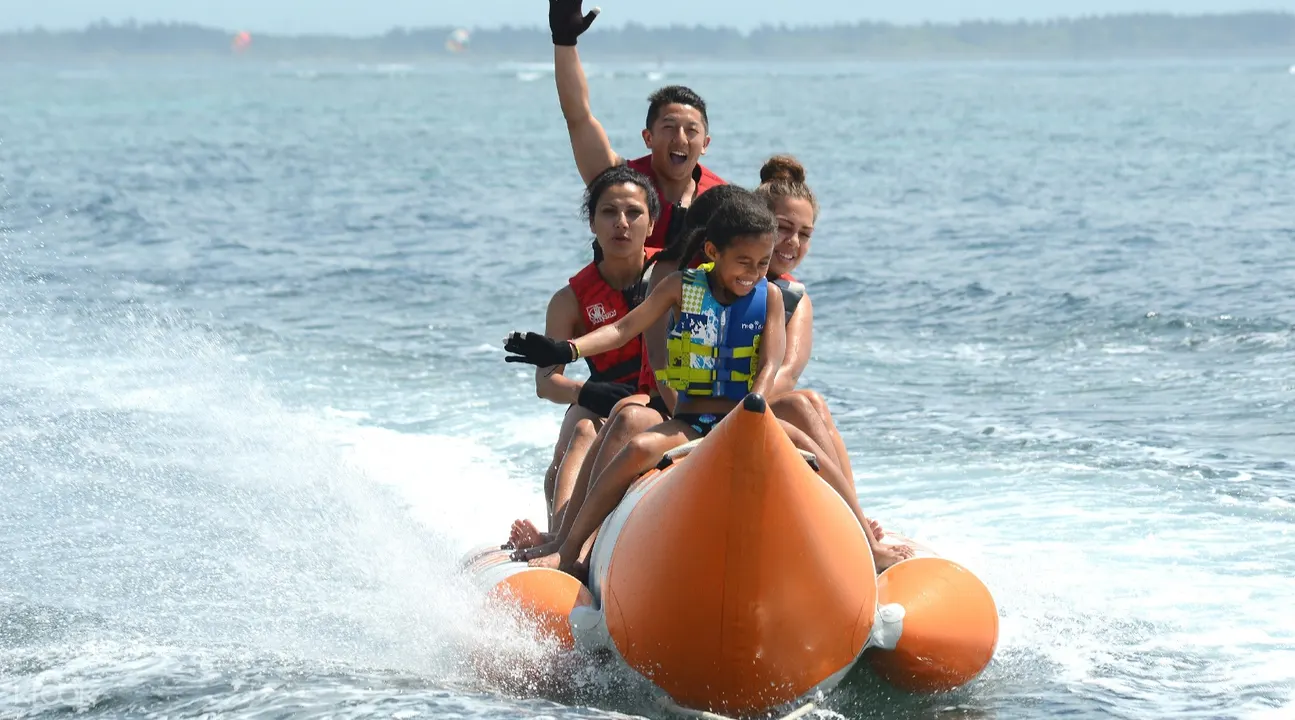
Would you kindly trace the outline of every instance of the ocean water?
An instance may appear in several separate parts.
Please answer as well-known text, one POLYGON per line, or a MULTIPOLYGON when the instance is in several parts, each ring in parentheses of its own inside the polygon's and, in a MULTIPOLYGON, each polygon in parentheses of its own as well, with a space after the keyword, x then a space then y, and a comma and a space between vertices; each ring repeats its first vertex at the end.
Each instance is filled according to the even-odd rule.
MULTIPOLYGON (((546 299, 589 258, 577 178, 546 65, 122 63, 0 66, 0 717, 664 717, 638 685, 603 669, 569 668, 574 688, 520 687, 479 671, 481 656, 530 662, 546 651, 505 618, 479 617, 475 592, 453 569, 465 549, 502 539, 512 518, 542 512, 541 479, 561 411, 535 398, 528 372, 502 362, 501 340, 509 330, 542 329, 546 299)), ((997 598, 1003 630, 995 662, 972 685, 940 698, 904 697, 860 673, 822 702, 818 718, 1295 718, 1295 204, 1295 80, 1283 64, 1253 61, 1039 64, 590 65, 593 104, 622 154, 637 155, 647 93, 668 81, 689 84, 709 99, 714 138, 705 161, 727 179, 752 186, 767 155, 790 151, 804 161, 823 208, 812 250, 800 272, 816 302, 816 344, 804 382, 827 396, 851 450, 863 505, 884 523, 933 545, 980 574, 997 598)))

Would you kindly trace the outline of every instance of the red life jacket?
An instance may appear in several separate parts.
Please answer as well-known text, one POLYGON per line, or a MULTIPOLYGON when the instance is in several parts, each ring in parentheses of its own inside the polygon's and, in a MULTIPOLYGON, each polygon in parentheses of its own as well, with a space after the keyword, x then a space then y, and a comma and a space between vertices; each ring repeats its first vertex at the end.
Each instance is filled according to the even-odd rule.
MULTIPOLYGON (((672 227, 674 205, 666 199, 657 181, 657 177, 651 163, 652 156, 650 155, 626 161, 629 167, 647 176, 656 188, 661 205, 661 214, 655 223, 652 235, 647 239, 646 246, 650 248, 663 248, 669 245, 682 226, 682 222, 675 223, 680 227, 672 227)), ((727 184, 724 180, 699 163, 693 172, 693 178, 696 184, 694 199, 715 186, 727 184)))
MULTIPOLYGON (((639 372, 637 378, 638 392, 653 395, 658 394, 655 378, 655 373, 650 363, 645 347, 641 357, 639 372)), ((643 343, 643 338, 641 335, 638 340, 643 343)))
MULTIPOLYGON (((650 363, 643 335, 639 335, 638 341, 644 346, 641 354, 639 370, 637 378, 637 392, 654 395, 658 394, 656 384, 655 373, 650 363)), ((650 283, 651 273, 663 271, 659 266, 653 264, 645 274, 643 281, 645 285, 650 283)), ((648 252, 660 252, 654 249, 648 252)))
MULTIPOLYGON (((586 333, 621 319, 643 300, 646 294, 647 279, 643 277, 634 285, 623 291, 611 287, 601 275, 596 262, 592 262, 569 280, 569 285, 575 294, 581 310, 581 321, 586 333)), ((641 334, 620 348, 585 358, 590 370, 590 380, 637 385, 643 351, 643 343, 641 334)), ((656 248, 645 248, 645 262, 660 251, 656 248)))

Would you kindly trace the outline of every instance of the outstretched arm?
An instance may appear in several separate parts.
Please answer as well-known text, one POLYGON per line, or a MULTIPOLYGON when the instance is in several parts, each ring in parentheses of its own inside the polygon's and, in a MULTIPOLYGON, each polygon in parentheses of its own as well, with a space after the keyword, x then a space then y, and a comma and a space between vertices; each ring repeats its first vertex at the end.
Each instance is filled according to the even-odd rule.
POLYGON ((644 331, 655 320, 672 308, 677 308, 681 300, 682 288, 682 277, 680 273, 674 273, 655 288, 639 306, 614 323, 603 326, 583 336, 567 341, 546 335, 515 332, 505 339, 504 348, 509 355, 504 358, 507 363, 522 362, 543 368, 564 365, 582 357, 591 357, 622 347, 644 331))
POLYGON ((780 368, 783 363, 786 347, 785 311, 781 293, 775 284, 768 283, 765 326, 761 335, 758 368, 751 392, 762 394, 765 398, 772 398, 772 394, 780 368))
POLYGON ((575 46, 554 45, 555 77, 560 105, 567 127, 577 168, 585 184, 589 184, 599 174, 620 162, 603 127, 593 114, 590 107, 588 84, 575 46))
POLYGON ((646 330, 651 323, 659 318, 672 308, 679 305, 682 292, 682 275, 676 271, 660 283, 640 305, 616 322, 602 327, 572 341, 581 357, 595 355, 621 347, 646 330))
POLYGON ((786 340, 786 348, 784 357, 770 396, 775 397, 790 392, 795 389, 801 375, 810 360, 813 343, 813 310, 809 295, 805 295, 798 304, 785 330, 786 340))

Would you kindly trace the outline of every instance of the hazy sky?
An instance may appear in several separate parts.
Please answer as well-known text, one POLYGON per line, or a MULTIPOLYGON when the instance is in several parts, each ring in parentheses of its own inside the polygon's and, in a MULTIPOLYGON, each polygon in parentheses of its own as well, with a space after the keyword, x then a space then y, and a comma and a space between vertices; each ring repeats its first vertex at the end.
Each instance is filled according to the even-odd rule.
MULTIPOLYGON (((0 31, 39 25, 49 28, 79 28, 103 16, 114 22, 133 17, 141 21, 185 21, 226 28, 286 33, 315 32, 358 34, 380 33, 394 26, 462 25, 473 28, 506 24, 531 26, 547 24, 546 0, 33 0, 0 0, 6 7, 0 14, 0 31)), ((1295 0, 902 0, 658 0, 599 0, 585 3, 586 9, 598 4, 604 9, 598 24, 614 25, 632 21, 648 24, 720 24, 745 28, 768 22, 795 24, 871 19, 905 23, 980 18, 1010 19, 1141 11, 1189 13, 1224 12, 1253 9, 1295 11, 1295 0)))

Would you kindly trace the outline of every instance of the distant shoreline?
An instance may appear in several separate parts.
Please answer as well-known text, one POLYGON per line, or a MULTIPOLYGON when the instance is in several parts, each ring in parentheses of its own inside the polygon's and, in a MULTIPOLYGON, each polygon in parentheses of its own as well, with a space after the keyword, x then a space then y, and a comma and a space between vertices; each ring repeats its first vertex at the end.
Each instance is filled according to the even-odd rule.
MULTIPOLYGON (((909 25, 869 22, 809 27, 762 27, 745 33, 731 28, 699 27, 650 28, 633 23, 619 28, 593 29, 581 39, 580 47, 590 59, 668 61, 719 60, 1049 60, 1230 57, 1285 57, 1295 64, 1295 13, 1254 12, 1206 15, 1135 14, 1039 21, 996 21, 909 25)), ((546 29, 505 27, 472 31, 449 27, 394 29, 382 35, 359 37, 336 35, 274 35, 248 30, 247 37, 235 43, 236 31, 180 23, 99 23, 74 31, 23 30, 0 33, 0 61, 169 57, 237 57, 241 60, 329 59, 390 61, 473 60, 550 60, 551 43, 546 29)))

